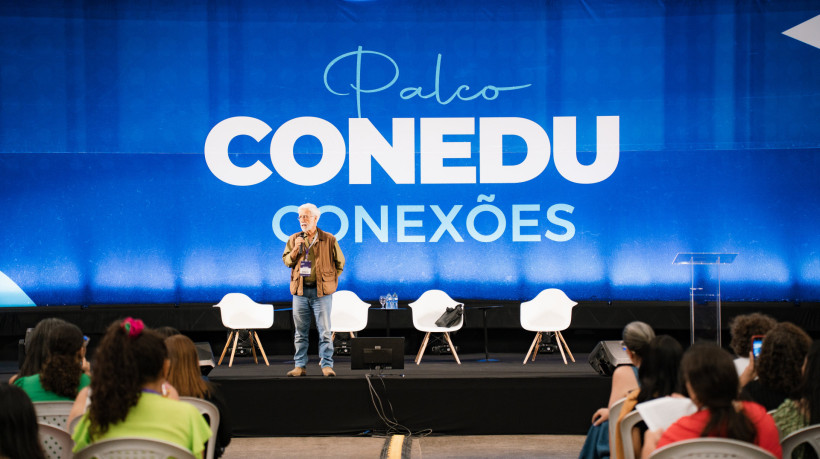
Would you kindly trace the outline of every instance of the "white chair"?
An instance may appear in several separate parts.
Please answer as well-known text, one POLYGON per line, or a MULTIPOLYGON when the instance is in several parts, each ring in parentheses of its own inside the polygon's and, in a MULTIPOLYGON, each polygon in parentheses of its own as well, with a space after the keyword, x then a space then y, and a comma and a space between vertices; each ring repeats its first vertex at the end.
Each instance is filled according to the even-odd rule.
POLYGON ((72 451, 74 444, 70 434, 66 431, 60 428, 48 424, 38 423, 38 435, 46 457, 50 459, 68 459, 73 457, 72 451))
POLYGON ((230 368, 233 362, 240 330, 248 330, 255 363, 258 363, 254 342, 254 337, 267 366, 270 366, 258 335, 255 330, 271 328, 274 320, 274 310, 272 304, 260 304, 255 302, 247 296, 241 293, 228 293, 215 307, 220 308, 223 325, 230 329, 229 336, 217 365, 221 365, 233 335, 234 341, 229 364, 230 368))
POLYGON ((50 425, 68 431, 67 419, 73 405, 74 401, 53 401, 49 402, 34 402, 33 404, 36 414, 38 423, 50 425))
POLYGON ((751 443, 731 439, 706 437, 680 441, 663 447, 653 452, 649 457, 655 459, 707 458, 769 459, 776 458, 771 453, 751 443))
POLYGON ((621 437, 624 456, 625 459, 636 459, 632 430, 637 424, 643 420, 639 412, 634 410, 627 414, 621 422, 619 434, 621 437))
MULTIPOLYGON (((613 452, 615 448, 615 436, 618 434, 617 429, 617 420, 619 416, 626 398, 625 397, 619 399, 615 401, 609 409, 609 416, 608 420, 609 434, 610 452, 613 452)), ((610 455, 614 458, 614 453, 610 455)))
POLYGON ((568 298, 564 292, 558 289, 552 288, 542 291, 532 300, 521 303, 520 312, 520 319, 521 325, 525 330, 532 331, 537 333, 525 358, 523 364, 526 364, 531 354, 534 361, 538 351, 538 346, 544 332, 554 332, 556 336, 556 341, 565 365, 567 362, 563 347, 565 347, 571 359, 576 362, 560 331, 568 328, 571 321, 572 309, 577 303, 568 298))
POLYGON ((330 329, 332 333, 331 342, 335 338, 335 334, 341 332, 350 333, 351 337, 355 338, 355 333, 362 330, 366 327, 368 319, 368 311, 371 305, 363 301, 352 291, 343 290, 335 292, 332 296, 331 325, 330 329))
POLYGON ((207 420, 211 429, 211 435, 208 441, 207 446, 205 459, 213 459, 216 446, 216 439, 220 421, 220 414, 218 408, 212 403, 206 400, 194 397, 181 396, 179 400, 192 404, 198 409, 200 413, 207 417, 207 420))
POLYGON ((445 312, 448 307, 454 308, 458 305, 464 304, 454 300, 446 293, 440 290, 427 290, 414 302, 408 304, 411 309, 414 327, 418 330, 426 333, 414 363, 420 364, 431 333, 442 333, 447 342, 454 357, 457 363, 461 364, 455 348, 450 338, 449 333, 461 329, 464 321, 464 316, 462 316, 458 323, 450 327, 440 327, 435 324, 436 320, 445 312))
POLYGON ((815 424, 795 431, 783 438, 781 442, 783 453, 783 458, 791 458, 793 450, 798 446, 807 442, 812 447, 819 457, 820 455, 820 424, 815 424))
POLYGON ((74 454, 74 459, 166 459, 170 457, 177 459, 194 459, 194 455, 189 450, 171 442, 147 438, 135 437, 124 437, 95 442, 74 454))

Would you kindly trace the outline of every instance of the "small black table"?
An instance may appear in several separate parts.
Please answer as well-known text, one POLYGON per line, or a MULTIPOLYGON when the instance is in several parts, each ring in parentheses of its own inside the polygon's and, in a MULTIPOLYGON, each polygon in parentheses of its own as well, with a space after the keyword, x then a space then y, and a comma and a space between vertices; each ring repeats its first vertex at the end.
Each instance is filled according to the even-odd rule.
POLYGON ((387 308, 375 307, 377 308, 370 308, 370 310, 385 311, 386 336, 389 337, 391 336, 390 332, 391 328, 390 321, 390 312, 393 311, 406 310, 407 308, 400 307, 391 309, 387 308))

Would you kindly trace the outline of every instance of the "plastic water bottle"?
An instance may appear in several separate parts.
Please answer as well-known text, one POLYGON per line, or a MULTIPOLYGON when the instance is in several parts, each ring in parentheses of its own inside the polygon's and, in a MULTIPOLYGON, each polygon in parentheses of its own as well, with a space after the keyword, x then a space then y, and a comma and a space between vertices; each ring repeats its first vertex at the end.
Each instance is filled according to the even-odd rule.
POLYGON ((398 307, 398 298, 397 293, 393 293, 392 298, 392 307, 393 309, 397 309, 398 307))

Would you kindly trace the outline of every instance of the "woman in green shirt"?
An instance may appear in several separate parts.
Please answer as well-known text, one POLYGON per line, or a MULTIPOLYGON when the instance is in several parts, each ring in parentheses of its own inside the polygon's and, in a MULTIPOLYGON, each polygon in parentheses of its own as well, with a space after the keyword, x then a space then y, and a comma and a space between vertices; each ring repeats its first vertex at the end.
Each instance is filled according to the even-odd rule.
POLYGON ((33 402, 56 401, 74 401, 79 391, 90 384, 90 377, 83 372, 82 364, 85 356, 84 337, 82 332, 76 325, 66 322, 56 326, 46 339, 48 351, 48 356, 40 373, 15 379, 14 384, 24 390, 33 402))

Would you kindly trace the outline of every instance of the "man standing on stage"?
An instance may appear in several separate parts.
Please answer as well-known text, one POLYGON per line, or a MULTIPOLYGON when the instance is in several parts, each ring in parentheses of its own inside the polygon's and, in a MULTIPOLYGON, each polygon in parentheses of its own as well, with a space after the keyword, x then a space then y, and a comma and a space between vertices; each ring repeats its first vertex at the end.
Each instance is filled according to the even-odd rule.
POLYGON ((308 359, 308 338, 312 314, 315 318, 319 336, 319 356, 323 375, 327 377, 335 376, 333 369, 333 357, 334 347, 331 339, 330 322, 332 295, 337 289, 338 279, 344 267, 345 259, 335 237, 331 234, 318 229, 317 225, 321 212, 314 204, 306 203, 298 208, 298 217, 302 231, 289 236, 283 256, 284 264, 292 269, 290 288, 293 297, 293 317, 295 328, 294 342, 295 346, 295 368, 287 373, 288 376, 305 376, 308 359))

